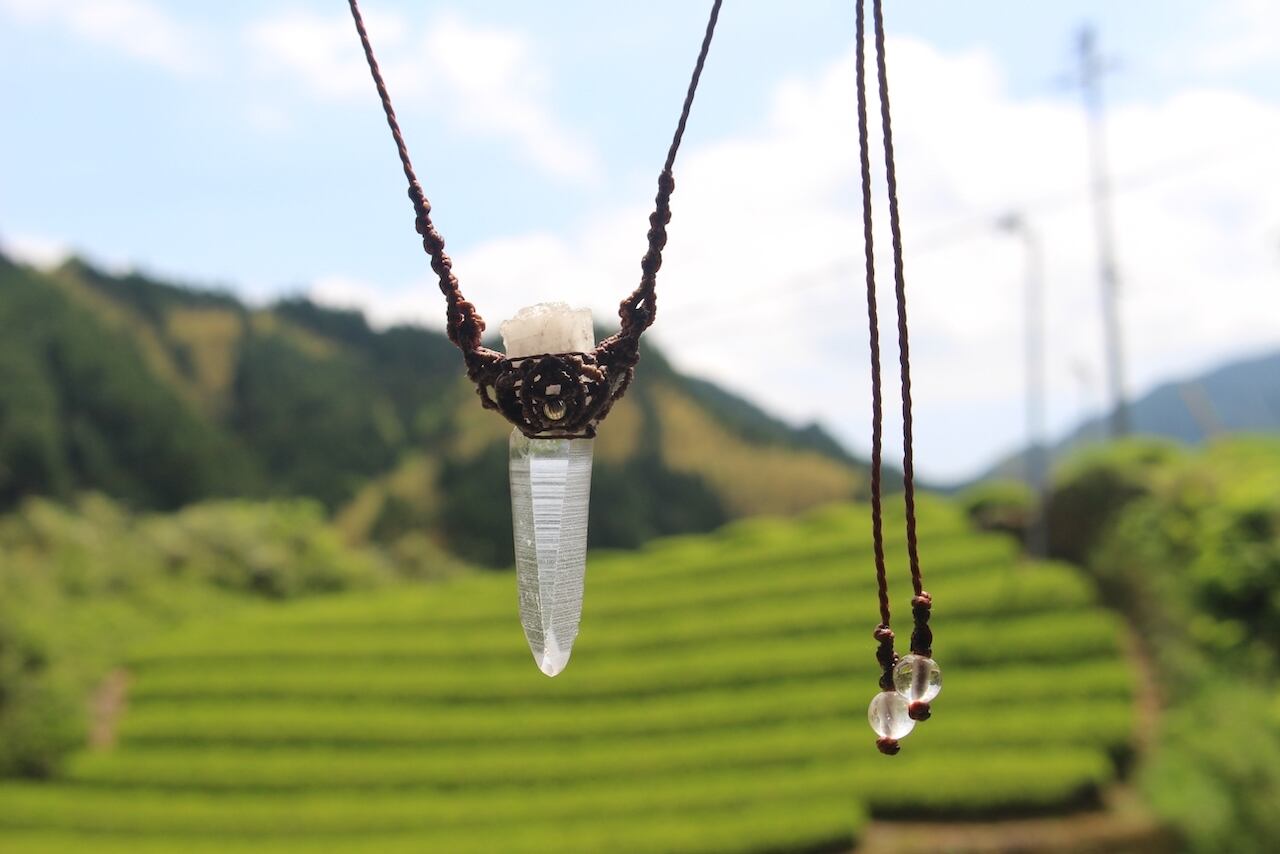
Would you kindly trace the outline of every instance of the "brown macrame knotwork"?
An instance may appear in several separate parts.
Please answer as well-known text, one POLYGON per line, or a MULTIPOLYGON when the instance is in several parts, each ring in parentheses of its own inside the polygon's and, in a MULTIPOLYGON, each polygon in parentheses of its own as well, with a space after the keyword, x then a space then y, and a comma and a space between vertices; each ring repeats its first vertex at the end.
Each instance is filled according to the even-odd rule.
POLYGON ((486 408, 496 410, 528 437, 588 438, 627 389, 639 360, 639 338, 656 318, 656 277, 667 240, 666 228, 671 218, 670 199, 675 187, 673 168, 712 39, 723 0, 714 0, 696 64, 685 97, 676 130, 659 178, 654 212, 650 216, 647 250, 641 261, 642 276, 639 286, 619 305, 620 330, 597 345, 591 353, 559 353, 510 358, 481 344, 485 323, 472 303, 463 298, 442 238, 430 218, 431 206, 416 176, 356 0, 348 0, 352 15, 409 187, 408 193, 415 211, 415 224, 447 302, 447 332, 450 340, 463 352, 467 372, 486 408))
POLYGON ((601 361, 601 348, 589 353, 567 353, 539 355, 510 359, 489 349, 468 362, 470 375, 485 407, 496 410, 528 436, 556 438, 594 437, 597 425, 608 413, 614 402, 623 395, 632 376, 635 362, 601 361))

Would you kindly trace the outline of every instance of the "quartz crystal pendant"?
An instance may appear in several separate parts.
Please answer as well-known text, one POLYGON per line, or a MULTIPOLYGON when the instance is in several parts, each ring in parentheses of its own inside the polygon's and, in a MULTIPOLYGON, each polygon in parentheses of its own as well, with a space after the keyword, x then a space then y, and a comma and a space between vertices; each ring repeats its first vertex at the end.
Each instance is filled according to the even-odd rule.
POLYGON ((900 694, 893 691, 886 691, 876 695, 871 702, 868 712, 869 722, 875 733, 883 739, 901 739, 912 731, 917 722, 909 716, 907 700, 900 694))
MULTIPOLYGON (((534 659, 544 674, 554 677, 566 667, 578 632, 583 600, 593 439, 527 437, 517 429, 511 434, 509 468, 519 609, 523 628, 534 659)), ((545 354, 591 351, 595 342, 589 309, 572 309, 564 303, 547 303, 525 308, 500 326, 507 357, 515 359, 545 354)), ((545 416, 552 420, 565 416, 564 403, 550 399, 543 403, 545 416)))
POLYGON ((510 437, 510 482, 519 607, 525 635, 538 667, 548 676, 556 676, 567 665, 578 632, 583 599, 593 439, 528 438, 516 429, 510 437))
POLYGON ((894 667, 893 675, 895 688, 909 703, 927 703, 939 694, 942 686, 940 669, 933 659, 915 654, 910 654, 902 657, 894 667))

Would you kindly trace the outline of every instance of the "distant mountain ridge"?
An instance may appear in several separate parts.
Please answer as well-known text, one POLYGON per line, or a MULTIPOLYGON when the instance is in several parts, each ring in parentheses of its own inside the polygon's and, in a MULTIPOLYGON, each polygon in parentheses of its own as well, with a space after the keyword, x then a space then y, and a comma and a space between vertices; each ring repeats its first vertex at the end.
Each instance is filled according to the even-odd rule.
MULTIPOLYGON (((1162 384, 1130 403, 1129 412, 1132 433, 1165 437, 1189 444, 1197 444, 1227 433, 1280 432, 1280 350, 1267 354, 1236 360, 1194 377, 1162 384)), ((1107 418, 1097 417, 1084 422, 1053 446, 1051 454, 1056 461, 1087 444, 1103 440, 1106 435, 1107 418)), ((976 480, 995 478, 1026 479, 1028 454, 1025 449, 1003 459, 976 480)))
MULTIPOLYGON (((454 348, 441 333, 408 325, 375 331, 360 312, 324 308, 304 299, 285 299, 263 309, 248 307, 230 294, 184 288, 138 275, 113 276, 77 259, 47 273, 0 258, 0 482, 0 511, 33 493, 68 498, 80 490, 100 490, 141 509, 167 509, 218 496, 309 495, 324 504, 353 541, 424 536, 471 560, 499 565, 511 559, 506 467, 508 425, 478 405, 454 348)), ((636 381, 597 439, 591 537, 596 546, 631 547, 662 534, 709 530, 732 518, 760 513, 788 513, 865 494, 864 468, 819 426, 795 429, 715 384, 682 376, 650 347, 636 381)))

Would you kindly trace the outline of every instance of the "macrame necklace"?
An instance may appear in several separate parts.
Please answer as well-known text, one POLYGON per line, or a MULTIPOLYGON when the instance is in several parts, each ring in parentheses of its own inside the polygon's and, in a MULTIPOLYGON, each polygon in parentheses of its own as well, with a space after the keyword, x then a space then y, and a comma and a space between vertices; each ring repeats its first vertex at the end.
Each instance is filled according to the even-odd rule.
POLYGON ((872 0, 878 88, 880 106, 897 313, 903 432, 903 461, 906 545, 914 594, 911 602, 914 620, 910 654, 899 658, 894 649, 884 550, 881 491, 882 457, 882 416, 879 329, 875 276, 865 58, 865 1, 857 0, 855 48, 858 123, 872 394, 871 518, 880 618, 873 635, 878 644, 876 656, 880 668, 879 691, 870 704, 868 716, 881 752, 891 756, 900 750, 899 740, 910 733, 917 722, 930 718, 930 702, 941 690, 941 672, 932 657, 932 631, 928 626, 933 598, 924 590, 918 550, 913 465, 913 429, 909 343, 902 244, 885 57, 885 41, 881 0, 872 0))
POLYGON ((578 630, 582 607, 593 440, 598 426, 627 389, 639 359, 639 336, 655 321, 655 286, 671 215, 669 203, 674 187, 673 169, 723 1, 714 1, 671 145, 660 175, 639 286, 620 304, 620 330, 595 346, 590 313, 553 302, 524 309, 501 326, 505 355, 481 345, 485 324, 472 303, 463 298, 443 241, 430 219, 431 207, 416 176, 356 0, 349 0, 352 16, 408 182, 417 228, 447 304, 447 335, 462 352, 467 370, 484 407, 495 410, 512 423, 509 466, 519 606, 523 628, 534 659, 543 673, 554 677, 567 665, 578 630))

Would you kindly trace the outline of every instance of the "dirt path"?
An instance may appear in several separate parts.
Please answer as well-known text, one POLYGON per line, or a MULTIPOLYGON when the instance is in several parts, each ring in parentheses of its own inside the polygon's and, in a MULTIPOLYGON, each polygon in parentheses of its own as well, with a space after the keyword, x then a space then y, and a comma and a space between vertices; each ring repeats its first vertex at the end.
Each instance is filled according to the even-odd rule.
POLYGON ((90 702, 90 721, 89 744, 92 749, 104 749, 112 747, 115 741, 118 722, 125 709, 130 678, 128 672, 122 668, 117 668, 109 673, 92 696, 90 702))
MULTIPOLYGON (((1105 792, 1103 809, 1060 817, 983 822, 922 822, 872 821, 856 849, 857 854, 1047 854, 1081 854, 1085 852, 1105 854, 1162 854, 1178 849, 1174 837, 1158 823, 1131 787, 1121 782, 1105 792)), ((1132 633, 1126 635, 1126 652, 1135 669, 1135 719, 1134 746, 1140 760, 1152 747, 1161 708, 1161 698, 1152 663, 1144 648, 1132 633)))
POLYGON ((946 852, 957 854, 1069 854, 1099 853, 1104 854, 1165 854, 1176 849, 1175 840, 1155 820, 1129 789, 1119 787, 1108 795, 1106 808, 1098 811, 1054 818, 1013 820, 977 823, 920 823, 875 821, 869 827, 857 849, 857 854, 918 854, 946 852))
POLYGON ((1129 630, 1125 636, 1127 656, 1134 666, 1136 675, 1135 700, 1138 725, 1135 735, 1134 744, 1139 758, 1145 756, 1154 746, 1154 741, 1164 701, 1155 672, 1155 668, 1149 653, 1133 630, 1129 630))

